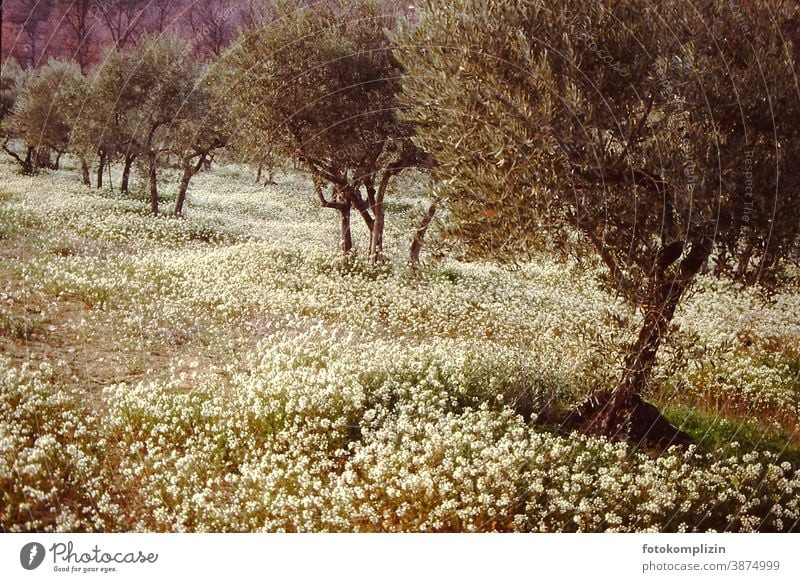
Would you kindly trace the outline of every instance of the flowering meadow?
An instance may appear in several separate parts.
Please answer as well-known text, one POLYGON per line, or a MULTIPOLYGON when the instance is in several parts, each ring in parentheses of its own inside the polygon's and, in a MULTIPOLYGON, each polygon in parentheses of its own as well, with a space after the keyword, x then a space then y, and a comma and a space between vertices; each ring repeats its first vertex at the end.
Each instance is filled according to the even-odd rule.
POLYGON ((600 290, 592 264, 567 263, 542 254, 514 267, 461 261, 459 249, 432 230, 423 250, 423 267, 412 270, 405 262, 411 233, 425 210, 424 179, 404 176, 387 196, 386 264, 366 263, 366 230, 354 220, 355 257, 341 257, 336 213, 318 207, 309 178, 296 172, 278 173, 274 186, 257 185, 249 168, 218 165, 194 178, 183 219, 149 216, 145 197, 83 187, 72 170, 24 178, 4 160, 0 165, 0 531, 783 531, 799 529, 800 509, 800 292, 795 286, 769 298, 702 276, 679 309, 647 398, 694 438, 696 445, 657 452, 571 433, 564 414, 595 390, 614 385, 626 344, 634 338, 641 317, 621 299, 600 290))

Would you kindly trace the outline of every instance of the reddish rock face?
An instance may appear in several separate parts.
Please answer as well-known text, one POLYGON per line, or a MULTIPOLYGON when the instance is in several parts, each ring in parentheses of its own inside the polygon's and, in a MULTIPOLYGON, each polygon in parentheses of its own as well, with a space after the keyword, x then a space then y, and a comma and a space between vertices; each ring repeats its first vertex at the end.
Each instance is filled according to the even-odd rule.
MULTIPOLYGON (((231 42, 240 28, 246 27, 253 22, 255 0, 115 0, 20 0, 4 0, 0 6, 2 17, 2 38, 0 44, 0 64, 13 56, 23 67, 36 67, 47 62, 49 58, 71 59, 80 63, 85 70, 100 62, 108 46, 116 44, 128 46, 143 32, 177 31, 188 38, 193 49, 199 56, 210 56, 217 53, 231 42)), ((401 5, 408 16, 414 17, 405 0, 385 0, 387 5, 401 5)), ((302 0, 309 5, 319 0, 302 0)))
MULTIPOLYGON (((68 28, 63 19, 65 10, 70 4, 59 0, 51 0, 40 2, 31 2, 24 0, 6 0, 2 6, 2 41, 1 45, 3 62, 12 57, 25 67, 37 66, 46 62, 48 58, 68 58, 75 53, 68 28)), ((98 40, 92 39, 91 46, 87 46, 86 54, 99 50, 98 41, 102 41, 102 34, 95 34, 98 40)))
POLYGON ((128 46, 143 32, 162 32, 171 28, 192 37, 192 26, 211 28, 224 21, 225 34, 222 42, 229 42, 251 4, 251 0, 211 0, 199 3, 188 0, 77 0, 47 0, 36 2, 25 0, 6 0, 2 6, 2 61, 14 56, 25 68, 39 66, 51 58, 74 59, 87 68, 101 61, 107 47, 114 44, 128 46))

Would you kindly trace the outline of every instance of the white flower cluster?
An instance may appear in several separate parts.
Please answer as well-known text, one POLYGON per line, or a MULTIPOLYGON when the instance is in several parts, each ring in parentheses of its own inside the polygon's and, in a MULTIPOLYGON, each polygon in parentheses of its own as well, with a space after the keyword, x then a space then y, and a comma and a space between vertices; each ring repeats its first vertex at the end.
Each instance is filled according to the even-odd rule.
POLYGON ((120 513, 115 501, 108 468, 103 462, 104 441, 96 434, 94 423, 79 410, 77 394, 67 392, 52 383, 53 369, 44 363, 36 371, 25 365, 15 368, 7 358, 0 358, 0 502, 0 529, 7 531, 51 530, 66 531, 101 530, 120 513))
MULTIPOLYGON (((24 179, 3 169, 0 245, 29 245, 21 260, 7 267, 20 282, 0 288, 0 342, 46 341, 56 332, 66 367, 45 368, 0 358, 0 530, 309 531, 598 531, 787 530, 800 518, 800 479, 797 468, 764 451, 725 455, 673 450, 658 457, 599 440, 550 432, 541 427, 596 389, 614 384, 626 345, 634 338, 640 318, 618 299, 600 290, 591 274, 543 256, 510 272, 493 264, 446 261, 412 274, 402 264, 418 198, 392 194, 386 247, 392 253, 388 264, 375 267, 336 255, 338 228, 335 213, 315 207, 306 182, 294 174, 278 175, 278 186, 247 185, 235 167, 196 176, 184 220, 148 217, 142 201, 82 188, 70 173, 24 179), (92 379, 80 375, 80 364, 92 358, 92 379)), ((774 424, 790 439, 800 417, 798 365, 800 294, 787 292, 765 306, 756 295, 735 292, 708 277, 678 310, 674 330, 662 351, 651 398, 685 407, 700 406, 724 418, 750 417, 774 424)), ((354 214, 354 236, 365 234, 354 214)), ((426 249, 440 250, 434 237, 426 249)))
POLYGON ((681 307, 675 321, 679 329, 669 347, 682 353, 677 362, 665 362, 666 377, 660 379, 665 385, 722 415, 731 414, 777 421, 779 425, 796 428, 800 420, 800 375, 797 370, 800 359, 800 293, 784 292, 767 301, 757 295, 755 289, 735 290, 710 276, 702 278, 697 285, 698 289, 681 307))
POLYGON ((105 389, 107 407, 102 414, 79 413, 74 402, 48 380, 48 371, 17 371, 2 359, 2 494, 12 512, 2 515, 6 529, 205 531, 578 531, 783 530, 800 519, 800 475, 787 463, 778 465, 767 452, 720 459, 675 449, 655 459, 624 446, 578 436, 553 436, 527 424, 502 402, 485 400, 477 406, 460 399, 434 368, 401 370, 397 365, 354 370, 335 354, 334 339, 344 353, 354 346, 336 337, 316 356, 309 343, 322 337, 297 337, 295 351, 284 344, 249 373, 235 376, 227 387, 201 381, 191 392, 171 384, 118 385, 105 389))

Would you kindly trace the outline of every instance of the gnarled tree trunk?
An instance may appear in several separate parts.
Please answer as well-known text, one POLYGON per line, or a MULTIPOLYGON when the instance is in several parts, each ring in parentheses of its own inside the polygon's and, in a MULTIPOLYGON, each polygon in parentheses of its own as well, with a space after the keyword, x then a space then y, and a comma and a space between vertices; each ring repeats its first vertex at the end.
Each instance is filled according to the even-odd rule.
POLYGON ((344 254, 348 254, 352 251, 351 214, 352 203, 350 197, 344 188, 337 189, 331 200, 326 199, 323 190, 323 180, 314 177, 314 188, 321 205, 326 208, 331 208, 336 210, 340 213, 341 221, 341 243, 344 254))
POLYGON ((372 262, 376 262, 383 259, 383 245, 385 225, 385 212, 382 198, 373 206, 374 217, 374 221, 370 239, 370 248, 369 257, 372 262))
POLYGON ((370 213, 370 203, 361 196, 358 185, 348 185, 341 187, 341 190, 350 207, 354 208, 358 211, 365 223, 372 237, 375 219, 373 217, 370 213))
POLYGON ((114 189, 112 173, 112 163, 111 156, 108 156, 107 161, 107 170, 109 178, 109 184, 111 192, 114 192, 114 189))
POLYGON ((381 179, 379 186, 372 202, 372 208, 374 215, 374 221, 370 239, 370 248, 369 257, 372 262, 376 262, 382 260, 383 256, 383 244, 385 225, 385 211, 384 202, 386 190, 389 182, 394 173, 391 169, 385 171, 381 179))
POLYGON ((159 203, 157 179, 157 157, 155 152, 149 152, 149 182, 150 204, 150 210, 153 215, 157 215, 159 211, 159 203))
POLYGON ((34 151, 34 173, 38 173, 39 168, 55 169, 51 156, 49 148, 36 148, 34 151))
POLYGON ((91 186, 90 171, 88 162, 85 157, 80 157, 82 177, 83 184, 87 186, 91 186))
POLYGON ((183 165, 183 172, 179 188, 179 192, 176 201, 175 208, 173 213, 176 218, 180 218, 182 215, 182 211, 191 178, 202 168, 206 160, 206 155, 202 154, 195 165, 192 165, 189 159, 184 160, 183 165))
POLYGON ((107 155, 105 151, 101 150, 99 154, 99 159, 96 174, 96 185, 97 189, 101 189, 103 186, 103 176, 107 155))
POLYGON ((27 175, 31 175, 35 173, 35 169, 33 159, 34 148, 30 147, 26 148, 26 155, 24 159, 18 154, 8 147, 8 140, 6 140, 3 145, 3 150, 9 155, 16 160, 21 167, 24 174, 27 175))
POLYGON ((411 163, 411 159, 408 155, 404 155, 398 160, 389 165, 383 173, 380 183, 374 198, 370 197, 371 206, 374 213, 374 224, 371 230, 370 251, 370 259, 374 262, 381 260, 383 257, 383 246, 385 223, 385 212, 384 201, 386 192, 391 179, 405 169, 411 163))
POLYGON ((672 320, 677 306, 682 296, 709 257, 712 245, 710 239, 700 238, 692 242, 692 248, 674 273, 669 273, 670 265, 680 257, 683 247, 682 242, 676 256, 668 262, 658 259, 654 268, 644 307, 644 320, 638 337, 625 358, 623 371, 619 383, 613 391, 603 391, 581 406, 576 412, 578 423, 586 433, 605 436, 613 440, 625 440, 658 448, 665 448, 672 444, 688 446, 692 441, 690 437, 672 425, 657 409, 642 398, 656 363, 657 352, 672 320))
POLYGON ((434 200, 430 205, 427 211, 415 233, 412 239, 409 259, 412 266, 418 266, 420 262, 420 257, 422 245, 426 234, 429 227, 434 218, 438 203, 438 200, 434 200))
POLYGON ((135 160, 136 156, 131 154, 126 154, 124 158, 123 172, 122 173, 120 188, 123 193, 129 193, 129 183, 132 165, 135 160))
POLYGON ((352 250, 353 246, 352 239, 350 218, 351 208, 351 202, 345 202, 339 209, 341 220, 341 227, 342 249, 345 254, 349 254, 352 250))

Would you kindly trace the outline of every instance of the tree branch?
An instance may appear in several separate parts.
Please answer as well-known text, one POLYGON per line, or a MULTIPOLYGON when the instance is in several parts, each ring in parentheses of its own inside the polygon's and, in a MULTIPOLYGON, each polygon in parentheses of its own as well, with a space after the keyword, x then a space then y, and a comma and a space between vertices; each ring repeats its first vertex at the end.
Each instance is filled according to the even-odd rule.
POLYGON ((314 186, 315 192, 319 200, 322 207, 328 208, 332 208, 343 212, 346 208, 347 204, 342 202, 337 202, 330 200, 326 199, 323 192, 322 185, 319 180, 315 179, 314 182, 314 186))
POLYGON ((608 248, 604 243, 594 232, 589 229, 582 229, 585 233, 590 241, 597 251, 599 255, 608 268, 613 279, 619 282, 622 292, 627 293, 635 289, 635 286, 625 274, 608 248))

